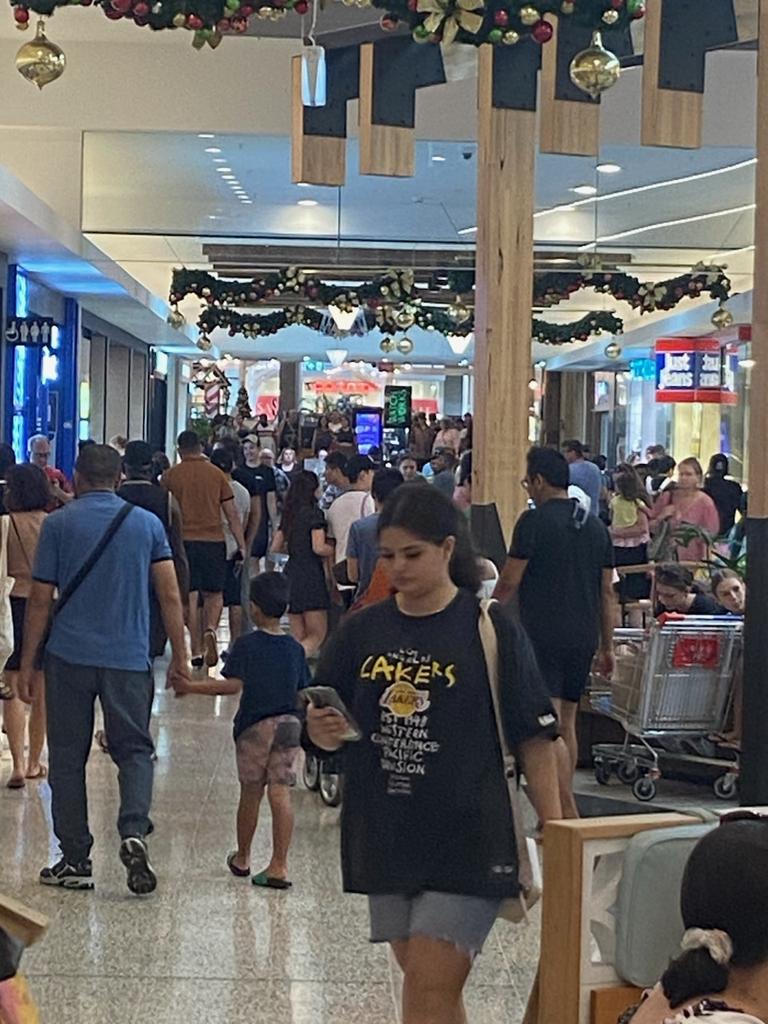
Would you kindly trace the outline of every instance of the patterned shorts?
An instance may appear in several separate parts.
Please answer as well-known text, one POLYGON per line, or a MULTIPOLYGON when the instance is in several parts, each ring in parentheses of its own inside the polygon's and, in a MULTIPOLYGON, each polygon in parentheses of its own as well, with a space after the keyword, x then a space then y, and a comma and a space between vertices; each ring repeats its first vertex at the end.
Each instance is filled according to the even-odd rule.
POLYGON ((256 785, 273 784, 294 786, 296 782, 295 765, 300 748, 301 722, 293 715, 287 714, 264 719, 246 729, 236 740, 236 757, 239 781, 245 785, 256 785))

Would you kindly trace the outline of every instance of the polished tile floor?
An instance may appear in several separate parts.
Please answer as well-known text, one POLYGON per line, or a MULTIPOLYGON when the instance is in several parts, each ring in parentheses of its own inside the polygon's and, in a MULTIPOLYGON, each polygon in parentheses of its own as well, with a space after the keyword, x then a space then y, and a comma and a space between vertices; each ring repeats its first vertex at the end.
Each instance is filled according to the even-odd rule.
MULTIPOLYGON (((49 836, 49 789, 47 783, 34 783, 15 793, 4 788, 11 767, 6 751, 0 759, 0 888, 50 916, 50 929, 42 942, 27 953, 23 965, 41 1009, 43 1024, 121 1024, 343 1024, 359 1019, 368 1024, 397 1024, 398 975, 384 947, 368 945, 365 899, 340 892, 338 812, 323 807, 317 795, 301 790, 296 793, 297 825, 291 867, 294 889, 289 893, 255 891, 249 883, 231 878, 223 863, 231 846, 238 791, 230 729, 235 700, 200 697, 175 698, 161 691, 156 702, 157 761, 151 854, 160 880, 157 894, 144 900, 129 895, 116 854, 116 774, 109 757, 93 748, 88 773, 96 892, 83 893, 46 890, 37 884, 37 873, 52 853, 49 836)), ((537 957, 537 919, 524 929, 500 922, 474 970, 467 997, 469 1024, 519 1024, 537 957)), ((267 860, 269 823, 267 810, 254 846, 254 864, 261 867, 267 860)))

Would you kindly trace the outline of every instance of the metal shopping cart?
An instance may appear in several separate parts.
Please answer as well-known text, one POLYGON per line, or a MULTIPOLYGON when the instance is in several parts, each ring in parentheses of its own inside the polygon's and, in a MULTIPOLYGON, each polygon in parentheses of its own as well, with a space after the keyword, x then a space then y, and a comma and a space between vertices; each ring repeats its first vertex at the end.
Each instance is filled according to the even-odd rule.
POLYGON ((660 744, 672 738, 704 738, 723 729, 732 704, 735 674, 740 661, 743 623, 737 619, 713 617, 671 617, 646 629, 620 629, 614 635, 616 669, 610 681, 594 676, 589 696, 592 709, 618 721, 626 732, 624 744, 595 744, 592 749, 595 778, 606 786, 614 774, 623 784, 631 786, 636 799, 647 802, 656 796, 656 782, 661 777, 660 754, 666 764, 706 766, 718 772, 713 788, 716 796, 725 800, 735 794, 738 780, 738 761, 702 756, 680 750, 660 749, 660 744))

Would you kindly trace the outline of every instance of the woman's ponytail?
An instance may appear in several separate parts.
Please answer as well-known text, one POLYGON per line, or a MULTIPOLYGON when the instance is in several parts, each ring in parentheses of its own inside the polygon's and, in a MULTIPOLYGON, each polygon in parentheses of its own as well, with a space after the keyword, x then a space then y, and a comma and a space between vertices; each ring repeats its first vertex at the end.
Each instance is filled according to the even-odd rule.
POLYGON ((703 995, 720 993, 727 987, 729 972, 728 966, 717 963, 707 948, 702 947, 694 949, 690 949, 671 962, 661 979, 661 983, 664 993, 672 1008, 676 1008, 695 998, 703 995))

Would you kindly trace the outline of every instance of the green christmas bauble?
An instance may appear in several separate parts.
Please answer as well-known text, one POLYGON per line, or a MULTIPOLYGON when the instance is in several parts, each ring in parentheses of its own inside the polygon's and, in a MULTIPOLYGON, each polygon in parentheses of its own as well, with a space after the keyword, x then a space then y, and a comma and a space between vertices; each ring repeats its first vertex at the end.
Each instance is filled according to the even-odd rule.
POLYGON ((487 38, 490 43, 495 44, 501 42, 503 37, 503 31, 499 28, 494 28, 489 31, 487 38))
POLYGON ((423 24, 415 26, 412 32, 412 37, 415 42, 420 43, 424 43, 429 42, 430 34, 423 24))

